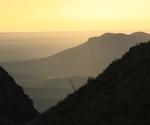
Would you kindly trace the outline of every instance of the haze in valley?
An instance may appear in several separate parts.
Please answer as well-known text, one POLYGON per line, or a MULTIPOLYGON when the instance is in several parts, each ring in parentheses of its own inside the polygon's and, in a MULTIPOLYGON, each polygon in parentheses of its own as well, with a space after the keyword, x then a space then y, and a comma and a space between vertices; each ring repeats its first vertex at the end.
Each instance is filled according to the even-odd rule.
POLYGON ((129 50, 129 48, 141 42, 147 42, 150 38, 150 8, 149 10, 150 0, 73 0, 2 0, 0 6, 0 64, 12 75, 19 85, 23 87, 26 92, 30 95, 34 102, 35 107, 41 112, 46 110, 53 105, 57 104, 61 99, 74 92, 70 84, 69 80, 72 81, 76 89, 77 89, 84 85, 89 77, 95 77, 100 73, 102 73, 109 64, 120 57, 129 50))

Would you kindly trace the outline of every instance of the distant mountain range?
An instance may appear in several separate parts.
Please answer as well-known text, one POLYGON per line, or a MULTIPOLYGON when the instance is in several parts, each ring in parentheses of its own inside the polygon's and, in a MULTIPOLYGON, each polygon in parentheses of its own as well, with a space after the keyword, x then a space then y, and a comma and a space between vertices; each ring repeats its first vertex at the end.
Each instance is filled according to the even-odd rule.
MULTIPOLYGON (((60 91, 57 93, 59 97, 63 97, 60 95, 66 95, 71 92, 72 92, 72 88, 70 86, 70 90, 66 90, 64 87, 62 91, 61 85, 65 80, 63 79, 79 75, 78 80, 81 85, 83 85, 88 77, 91 76, 96 76, 106 68, 113 60, 118 58, 126 52, 128 51, 128 49, 136 44, 150 40, 150 34, 142 32, 136 32, 131 34, 115 33, 106 33, 100 36, 89 38, 88 41, 76 47, 68 49, 64 51, 60 52, 55 55, 45 58, 44 58, 33 60, 15 62, 11 62, 1 63, 1 65, 5 67, 14 77, 18 83, 24 87, 30 94, 37 103, 37 98, 33 95, 35 95, 35 91, 31 91, 31 89, 38 91, 38 93, 44 93, 48 95, 46 96, 41 96, 41 100, 38 101, 42 103, 43 106, 43 102, 49 98, 46 97, 50 96, 50 93, 46 93, 46 89, 48 85, 48 84, 43 83, 49 81, 49 85, 50 85, 54 83, 57 83, 50 79, 59 79, 63 82, 57 82, 61 84, 56 84, 55 88, 60 91), (40 86, 44 88, 39 89, 40 87, 37 90, 37 86, 40 86)), ((56 103, 56 101, 52 101, 55 100, 59 100, 56 98, 51 101, 56 103)), ((55 91, 52 95, 56 95, 55 91)), ((46 108, 42 108, 39 110, 41 110, 46 108)), ((55 103, 50 103, 53 104, 55 103)), ((36 106, 39 107, 41 106, 36 106)))
MULTIPOLYGON (((34 107, 31 99, 26 95, 24 91, 15 81, 11 75, 0 66, 0 125, 150 125, 150 98, 150 55, 150 42, 139 43, 136 41, 132 42, 137 45, 130 48, 128 52, 123 55, 116 55, 121 57, 120 59, 116 59, 108 65, 108 67, 102 72, 100 71, 99 75, 95 78, 89 78, 86 84, 84 83, 87 77, 76 76, 72 77, 66 77, 51 79, 44 79, 44 77, 40 77, 39 80, 32 81, 32 85, 27 85, 26 88, 29 94, 32 90, 34 94, 33 97, 37 96, 37 100, 40 102, 41 101, 40 96, 43 99, 50 98, 51 92, 55 91, 56 100, 61 98, 59 97, 67 95, 65 92, 71 93, 72 88, 72 94, 69 94, 66 98, 62 100, 55 106, 43 113, 39 114, 34 107), (35 81, 39 81, 38 83, 34 83, 35 81), (72 82, 74 83, 74 87, 72 86, 72 82), (43 78, 40 82, 40 78, 43 78), (76 88, 77 90, 73 89, 76 88)), ((148 34, 142 33, 134 33, 127 36, 134 38, 135 36, 140 39, 149 39, 148 34)), ((108 33, 97 38, 101 39, 110 37, 111 41, 114 36, 122 36, 125 34, 114 34, 108 33)), ((19 76, 25 80, 24 74, 18 73, 18 72, 14 75, 19 76)), ((27 81, 34 79, 32 75, 28 74, 27 81)), ((88 41, 93 41, 90 43, 94 43, 93 38, 88 41)), ((82 45, 90 44, 89 42, 82 45)), ((107 51, 111 50, 111 46, 107 51)), ((55 103, 56 103, 55 99, 52 97, 55 103)))
POLYGON ((97 78, 88 80, 88 83, 82 87, 77 91, 70 95, 62 101, 57 104, 57 105, 41 115, 41 117, 31 123, 31 125, 149 125, 150 123, 150 42, 146 43, 143 43, 131 48, 122 58, 117 60, 113 61, 103 73, 99 74, 97 78))
POLYGON ((89 38, 88 41, 83 44, 73 48, 68 49, 64 51, 60 52, 55 55, 45 58, 34 60, 25 61, 13 62, 3 63, 2 65, 9 71, 14 73, 21 74, 34 75, 43 78, 50 78, 71 77, 75 75, 86 76, 96 76, 98 73, 103 71, 110 62, 116 58, 118 58, 127 51, 132 46, 138 43, 143 42, 150 40, 150 34, 142 32, 137 32, 135 33, 129 34, 129 35, 121 33, 106 33, 102 35, 97 37, 89 38))

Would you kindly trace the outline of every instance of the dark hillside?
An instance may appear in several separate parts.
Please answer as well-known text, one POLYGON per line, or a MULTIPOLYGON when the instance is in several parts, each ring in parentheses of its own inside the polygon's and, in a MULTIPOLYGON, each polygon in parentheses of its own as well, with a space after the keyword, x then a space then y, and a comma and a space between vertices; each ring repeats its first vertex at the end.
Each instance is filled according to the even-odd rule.
POLYGON ((0 125, 23 125, 28 122, 30 121, 38 115, 38 112, 34 109, 32 101, 24 92, 22 88, 16 84, 12 77, 8 75, 8 74, 1 66, 0 68, 0 125))
POLYGON ((32 125, 149 125, 150 123, 150 42, 144 43, 131 48, 121 59, 113 61, 106 70, 95 79, 90 79, 86 85, 81 88, 74 94, 70 95, 56 106, 51 109, 42 115, 42 117, 32 123, 32 125))
MULTIPOLYGON (((66 90, 61 91, 61 87, 64 81, 60 78, 69 78, 73 77, 77 75, 83 77, 95 77, 105 69, 114 59, 119 58, 125 53, 129 50, 129 48, 141 42, 150 41, 150 34, 142 32, 136 32, 131 34, 117 33, 105 33, 99 36, 89 38, 87 41, 80 45, 69 49, 67 49, 52 56, 47 57, 39 59, 23 61, 11 62, 6 62, 0 63, 15 79, 30 95, 33 99, 35 105, 39 111, 43 111, 43 109, 48 109, 49 106, 58 102, 57 100, 63 99, 61 95, 66 95, 71 92, 72 92, 72 88, 69 88, 66 92, 66 90), (36 95, 35 89, 39 85, 46 89, 53 84, 53 80, 51 80, 56 78, 61 80, 60 85, 57 81, 55 88, 57 89, 52 88, 47 91, 51 92, 49 93, 44 89, 38 89, 39 93, 44 93, 41 95, 36 95), (46 98, 51 96, 53 98, 46 98), (47 84, 43 83, 47 81, 47 84), (58 89, 59 93, 56 93, 58 89), (43 98, 37 98, 40 96, 43 98), (44 103, 49 102, 51 103, 44 103)), ((80 83, 84 84, 83 79, 81 77, 80 83)), ((66 86, 69 80, 65 81, 66 86)))

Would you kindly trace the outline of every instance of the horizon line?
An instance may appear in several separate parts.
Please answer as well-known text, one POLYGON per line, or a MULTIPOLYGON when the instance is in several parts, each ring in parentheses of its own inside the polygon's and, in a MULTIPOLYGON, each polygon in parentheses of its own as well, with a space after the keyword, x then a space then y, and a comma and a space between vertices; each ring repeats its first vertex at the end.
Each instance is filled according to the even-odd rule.
POLYGON ((150 33, 150 31, 138 30, 127 30, 129 31, 125 30, 68 30, 60 31, 62 30, 58 31, 60 30, 56 31, 0 31, 0 33, 47 33, 62 32, 99 32, 103 33, 101 32, 106 33, 128 33, 141 32, 150 33))

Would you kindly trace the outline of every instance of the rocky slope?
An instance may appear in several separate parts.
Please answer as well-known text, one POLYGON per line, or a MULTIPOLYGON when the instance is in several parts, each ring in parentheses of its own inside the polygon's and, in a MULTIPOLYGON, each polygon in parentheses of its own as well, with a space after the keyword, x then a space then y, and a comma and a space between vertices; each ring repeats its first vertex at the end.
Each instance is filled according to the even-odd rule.
POLYGON ((40 118, 32 123, 32 125, 149 125, 150 123, 150 42, 144 43, 131 48, 121 59, 113 61, 106 70, 95 79, 90 79, 86 85, 81 88, 76 92, 74 94, 70 95, 56 106, 52 108, 48 111, 43 114, 40 118))
POLYGON ((14 79, 10 76, 9 75, 1 66, 0 69, 0 125, 23 125, 35 118, 38 114, 38 112, 34 109, 32 101, 26 94, 25 95, 23 89, 15 83, 14 79))

